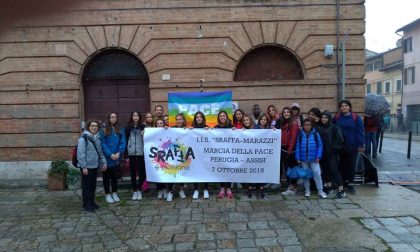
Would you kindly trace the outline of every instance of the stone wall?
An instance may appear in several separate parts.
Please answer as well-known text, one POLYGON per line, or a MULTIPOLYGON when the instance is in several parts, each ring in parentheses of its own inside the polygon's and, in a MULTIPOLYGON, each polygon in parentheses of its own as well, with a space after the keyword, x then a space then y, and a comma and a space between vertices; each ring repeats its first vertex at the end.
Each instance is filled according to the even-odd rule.
MULTIPOLYGON (((149 73, 151 106, 166 103, 168 91, 199 91, 200 81, 204 79, 204 91, 232 89, 234 98, 245 111, 250 111, 252 104, 258 103, 265 108, 269 103, 282 107, 298 101, 305 112, 314 106, 335 111, 337 99, 337 71, 334 65, 337 59, 324 57, 324 44, 333 44, 336 49, 336 0, 254 1, 212 1, 197 0, 161 1, 128 0, 124 1, 90 1, 75 6, 69 11, 31 20, 24 20, 0 35, 0 161, 49 160, 61 156, 68 158, 79 134, 79 122, 84 119, 84 97, 81 75, 88 61, 97 53, 108 48, 119 48, 137 55, 149 73), (245 54, 254 48, 266 44, 281 46, 294 54, 301 63, 304 75, 304 80, 288 81, 233 82, 236 67, 245 54), (171 74, 171 80, 163 82, 161 74, 171 74)), ((347 33, 346 47, 347 81, 346 95, 354 102, 355 111, 362 111, 364 91, 364 55, 365 9, 363 0, 340 0, 340 39, 347 33)))

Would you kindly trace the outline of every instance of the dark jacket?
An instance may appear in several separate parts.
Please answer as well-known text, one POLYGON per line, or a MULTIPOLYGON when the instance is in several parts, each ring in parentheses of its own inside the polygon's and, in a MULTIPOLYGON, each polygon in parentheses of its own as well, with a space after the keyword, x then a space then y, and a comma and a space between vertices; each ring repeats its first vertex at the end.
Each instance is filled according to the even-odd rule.
POLYGON ((318 125, 317 130, 322 140, 324 149, 323 152, 323 159, 329 158, 334 155, 337 155, 342 145, 344 140, 339 127, 332 123, 331 124, 332 117, 331 113, 325 111, 321 114, 327 116, 329 120, 327 124, 322 124, 318 125))
POLYGON ((345 143, 348 147, 352 149, 363 148, 365 144, 365 137, 364 126, 361 117, 353 114, 353 111, 346 116, 341 113, 336 117, 333 118, 332 122, 336 124, 340 129, 344 139, 345 143))
POLYGON ((218 123, 215 127, 214 125, 214 128, 233 128, 233 126, 229 120, 226 125, 227 126, 220 126, 218 123))

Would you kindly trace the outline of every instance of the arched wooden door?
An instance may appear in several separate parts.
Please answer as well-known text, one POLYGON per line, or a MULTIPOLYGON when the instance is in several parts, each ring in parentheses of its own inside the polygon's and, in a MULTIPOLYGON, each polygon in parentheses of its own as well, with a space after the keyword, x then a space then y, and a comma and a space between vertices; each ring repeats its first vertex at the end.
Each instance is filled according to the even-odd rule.
MULTIPOLYGON (((145 112, 150 111, 150 101, 149 78, 146 70, 143 64, 134 56, 127 52, 120 50, 106 50, 93 57, 88 63, 83 74, 84 102, 85 120, 94 119, 99 120, 103 123, 107 121, 106 116, 110 113, 115 111, 118 115, 119 124, 125 128, 133 111, 139 111, 143 116, 145 112)), ((129 169, 124 161, 121 168, 121 176, 129 176, 129 169)))
POLYGON ((150 110, 150 101, 149 80, 147 72, 143 64, 134 56, 124 51, 118 50, 107 50, 97 55, 90 61, 86 67, 83 78, 85 106, 85 119, 97 119, 105 122, 107 113, 116 112, 119 116, 119 124, 125 127, 129 119, 131 112, 135 110, 143 114, 150 110))

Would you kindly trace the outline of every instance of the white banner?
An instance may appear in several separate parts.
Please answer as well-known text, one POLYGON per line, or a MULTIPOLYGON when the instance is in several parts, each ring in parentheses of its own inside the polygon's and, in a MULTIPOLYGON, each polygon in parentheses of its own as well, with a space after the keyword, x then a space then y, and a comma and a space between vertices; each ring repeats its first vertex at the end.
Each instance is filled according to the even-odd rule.
POLYGON ((154 182, 230 182, 253 183, 279 183, 280 171, 281 130, 263 129, 234 130, 230 129, 211 129, 151 128, 146 128, 144 136, 144 151, 146 166, 147 180, 154 182))

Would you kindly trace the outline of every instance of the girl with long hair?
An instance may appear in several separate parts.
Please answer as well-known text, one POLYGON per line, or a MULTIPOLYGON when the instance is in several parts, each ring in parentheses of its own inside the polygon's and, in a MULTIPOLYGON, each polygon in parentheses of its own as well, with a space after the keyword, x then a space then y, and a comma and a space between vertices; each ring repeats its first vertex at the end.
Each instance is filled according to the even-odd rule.
POLYGON ((238 129, 241 129, 243 125, 242 126, 243 122, 243 117, 245 114, 243 110, 242 109, 238 109, 236 110, 235 110, 233 118, 233 126, 238 129))
POLYGON ((279 118, 278 112, 276 107, 275 106, 275 105, 270 104, 267 108, 266 113, 269 117, 270 118, 271 126, 275 127, 276 123, 279 118))
POLYGON ((143 135, 145 126, 141 122, 141 115, 137 110, 131 113, 129 122, 125 131, 125 135, 127 140, 126 156, 129 163, 131 180, 131 184, 133 192, 132 196, 132 200, 142 200, 142 186, 146 178, 145 163, 144 157, 143 140, 143 135), (136 177, 136 172, 138 175, 138 182, 137 184, 136 177))
POLYGON ((145 115, 144 123, 145 127, 155 127, 153 114, 150 112, 146 112, 145 115))
MULTIPOLYGON (((232 125, 228 116, 227 112, 223 110, 220 110, 217 117, 218 124, 213 128, 219 128, 228 129, 226 128, 232 129, 232 125)), ((218 192, 218 196, 219 198, 223 198, 226 196, 229 198, 233 198, 233 194, 231 190, 231 182, 224 182, 220 183, 221 188, 219 194, 218 192)))
POLYGON ((118 123, 118 118, 116 113, 112 111, 107 117, 108 121, 105 127, 101 132, 101 146, 107 160, 108 167, 103 173, 103 184, 105 192, 105 196, 106 202, 111 204, 115 202, 119 202, 120 200, 117 194, 118 189, 117 176, 117 171, 119 168, 120 161, 125 151, 126 145, 126 141, 124 128, 121 128, 118 123))
MULTIPOLYGON (((175 118, 176 122, 176 126, 175 124, 174 128, 185 128, 186 126, 186 121, 185 117, 183 113, 178 113, 175 118)), ((173 191, 175 184, 173 183, 169 183, 168 185, 168 189, 169 191, 167 197, 167 201, 169 202, 173 200, 173 191)), ((183 189, 184 185, 184 183, 180 183, 179 186, 180 186, 179 197, 182 199, 186 198, 186 195, 183 189)))
MULTIPOLYGON (((204 113, 200 111, 199 111, 195 113, 192 124, 192 128, 202 128, 209 129, 209 127, 206 123, 206 119, 204 113)), ((192 198, 194 199, 198 199, 199 197, 199 192, 198 187, 199 189, 199 183, 194 183, 194 192, 192 198)), ((203 198, 208 199, 209 197, 208 187, 208 183, 203 183, 203 198)))

